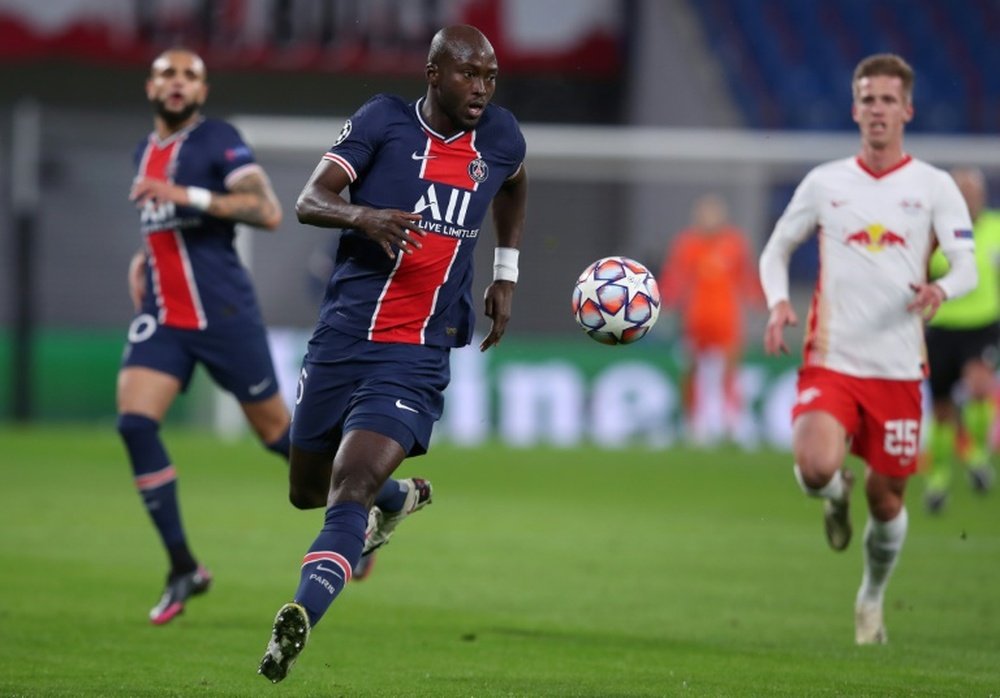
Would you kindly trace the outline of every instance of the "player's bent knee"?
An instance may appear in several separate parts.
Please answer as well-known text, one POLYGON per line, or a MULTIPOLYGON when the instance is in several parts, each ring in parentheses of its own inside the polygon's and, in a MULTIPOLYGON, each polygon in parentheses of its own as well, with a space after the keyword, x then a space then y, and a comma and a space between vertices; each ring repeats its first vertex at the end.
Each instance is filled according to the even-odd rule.
POLYGON ((806 451, 802 452, 796 451, 794 455, 797 468, 797 474, 802 484, 813 489, 819 489, 827 484, 841 465, 838 459, 823 456, 806 451))

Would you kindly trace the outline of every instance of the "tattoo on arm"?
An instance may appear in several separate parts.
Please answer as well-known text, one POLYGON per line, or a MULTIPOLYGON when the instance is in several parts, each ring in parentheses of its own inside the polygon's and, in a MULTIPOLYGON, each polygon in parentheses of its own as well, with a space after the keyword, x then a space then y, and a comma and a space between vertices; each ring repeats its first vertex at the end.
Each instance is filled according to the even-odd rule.
POLYGON ((211 205, 208 212, 212 215, 259 227, 274 228, 280 222, 281 212, 280 205, 265 173, 262 171, 250 172, 237 180, 228 194, 213 194, 211 205))

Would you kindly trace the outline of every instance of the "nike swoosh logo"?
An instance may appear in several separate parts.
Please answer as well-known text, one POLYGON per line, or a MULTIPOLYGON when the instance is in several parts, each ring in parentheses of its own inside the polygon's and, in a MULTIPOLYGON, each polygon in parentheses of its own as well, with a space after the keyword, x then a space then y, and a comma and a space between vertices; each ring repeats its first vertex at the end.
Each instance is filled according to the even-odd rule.
POLYGON ((409 411, 414 413, 418 413, 420 412, 416 409, 403 403, 399 398, 395 402, 395 406, 400 409, 409 411))
POLYGON ((342 577, 341 573, 335 570, 328 568, 323 567, 321 564, 317 566, 317 570, 333 574, 339 578, 342 577))
POLYGON ((411 154, 411 159, 418 161, 425 160, 434 159, 438 156, 428 155, 422 155, 416 151, 411 154))
POLYGON ((248 387, 248 391, 250 395, 254 396, 258 395, 264 391, 271 383, 271 378, 266 378, 259 383, 252 385, 248 387))

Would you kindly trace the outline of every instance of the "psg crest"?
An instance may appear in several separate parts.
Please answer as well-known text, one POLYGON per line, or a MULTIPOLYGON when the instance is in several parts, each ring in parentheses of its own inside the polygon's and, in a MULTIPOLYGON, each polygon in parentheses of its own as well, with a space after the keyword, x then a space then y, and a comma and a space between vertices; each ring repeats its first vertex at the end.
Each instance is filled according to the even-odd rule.
POLYGON ((468 174, 475 182, 480 183, 484 182, 488 177, 488 167, 486 162, 481 158, 476 158, 469 163, 468 170, 468 174))

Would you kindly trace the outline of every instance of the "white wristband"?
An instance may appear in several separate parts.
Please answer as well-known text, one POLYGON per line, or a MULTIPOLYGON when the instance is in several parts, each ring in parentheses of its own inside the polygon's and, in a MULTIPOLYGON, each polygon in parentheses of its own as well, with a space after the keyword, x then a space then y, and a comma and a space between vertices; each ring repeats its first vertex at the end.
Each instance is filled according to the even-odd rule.
POLYGON ((189 200, 189 206, 202 211, 207 211, 211 204, 212 200, 212 195, 210 191, 204 188, 192 186, 187 188, 187 193, 189 200))
POLYGON ((518 279, 518 266, 519 250, 515 248, 503 247, 495 247, 494 264, 494 281, 502 280, 516 283, 518 279))

